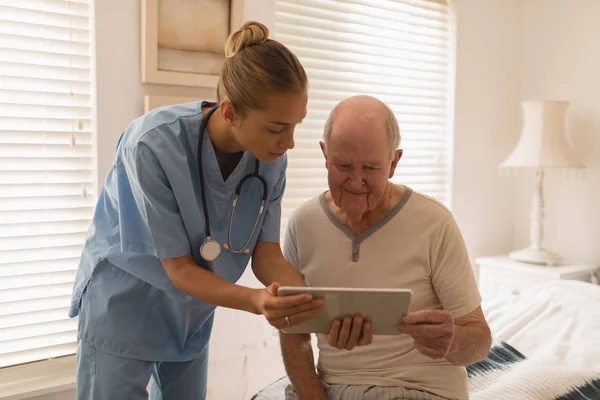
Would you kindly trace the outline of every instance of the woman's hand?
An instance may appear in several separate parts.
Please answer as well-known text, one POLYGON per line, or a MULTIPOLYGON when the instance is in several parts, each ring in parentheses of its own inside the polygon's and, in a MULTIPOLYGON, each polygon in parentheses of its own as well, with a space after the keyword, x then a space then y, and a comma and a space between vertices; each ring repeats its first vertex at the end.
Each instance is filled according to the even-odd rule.
POLYGON ((280 285, 276 282, 264 289, 259 289, 254 292, 252 302, 257 313, 264 315, 270 325, 278 329, 294 326, 318 314, 324 308, 324 301, 321 299, 313 299, 311 295, 306 294, 286 296, 278 296, 277 291, 280 285))

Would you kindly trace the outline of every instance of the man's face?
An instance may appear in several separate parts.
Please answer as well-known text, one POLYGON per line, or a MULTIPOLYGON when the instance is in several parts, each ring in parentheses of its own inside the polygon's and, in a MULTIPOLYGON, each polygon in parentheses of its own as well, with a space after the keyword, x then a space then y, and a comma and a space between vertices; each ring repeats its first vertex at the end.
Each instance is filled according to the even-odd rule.
POLYGON ((369 114, 361 116, 354 114, 340 112, 336 117, 326 148, 322 145, 326 159, 326 165, 328 172, 328 184, 334 202, 351 220, 360 221, 364 214, 376 208, 382 201, 388 179, 392 177, 401 154, 401 150, 395 151, 393 159, 390 155, 387 121, 385 117, 369 114))

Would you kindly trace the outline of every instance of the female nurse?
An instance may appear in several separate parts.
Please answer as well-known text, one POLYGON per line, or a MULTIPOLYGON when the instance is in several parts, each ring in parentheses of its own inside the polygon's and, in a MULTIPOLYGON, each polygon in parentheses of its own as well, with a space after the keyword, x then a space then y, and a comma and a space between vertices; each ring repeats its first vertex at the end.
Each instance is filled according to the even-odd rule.
POLYGON ((299 61, 285 46, 268 38, 268 29, 258 22, 248 22, 227 40, 226 51, 227 58, 221 72, 217 90, 218 103, 198 102, 160 108, 133 121, 119 139, 113 165, 102 188, 77 273, 69 316, 80 316, 77 361, 77 400, 139 400, 148 398, 146 388, 152 376, 151 399, 174 400, 203 400, 206 396, 208 347, 215 307, 222 306, 264 315, 270 324, 278 328, 299 323, 318 313, 323 307, 322 302, 308 296, 276 297, 278 285, 305 285, 284 258, 279 246, 281 201, 285 186, 286 151, 294 147, 294 128, 305 117, 307 101, 307 77, 299 61), (268 288, 254 289, 236 285, 251 257, 253 274, 268 288))

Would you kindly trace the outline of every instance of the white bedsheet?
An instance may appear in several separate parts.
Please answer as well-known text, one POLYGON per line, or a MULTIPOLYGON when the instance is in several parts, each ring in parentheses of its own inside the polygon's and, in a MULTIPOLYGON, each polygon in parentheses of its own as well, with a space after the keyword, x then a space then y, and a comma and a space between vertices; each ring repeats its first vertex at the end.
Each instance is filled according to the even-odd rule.
POLYGON ((495 341, 505 341, 531 359, 555 358, 564 361, 567 365, 590 368, 600 373, 600 286, 578 281, 556 281, 533 287, 517 296, 506 297, 485 303, 482 306, 491 329, 495 341))

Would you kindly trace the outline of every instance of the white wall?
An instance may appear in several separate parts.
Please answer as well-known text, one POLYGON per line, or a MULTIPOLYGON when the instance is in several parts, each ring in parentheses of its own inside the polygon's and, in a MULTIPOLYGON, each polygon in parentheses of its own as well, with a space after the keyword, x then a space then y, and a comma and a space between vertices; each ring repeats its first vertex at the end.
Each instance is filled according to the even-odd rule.
MULTIPOLYGON (((568 111, 567 130, 574 148, 588 167, 584 179, 568 179, 559 174, 548 176, 545 182, 545 244, 547 248, 571 259, 600 263, 600 113, 600 0, 549 0, 542 2, 525 1, 522 8, 523 28, 521 99, 553 99, 571 101, 568 111)), ((515 247, 520 248, 529 245, 529 207, 534 186, 533 179, 518 179, 515 200, 515 247)))
POLYGON ((511 180, 499 177, 498 166, 518 136, 518 122, 517 117, 520 86, 520 16, 518 3, 511 1, 490 1, 454 0, 453 4, 457 22, 456 55, 456 81, 453 168, 452 209, 463 234, 472 257, 509 252, 512 245, 513 184, 511 180))
POLYGON ((570 259, 600 264, 600 209, 597 205, 600 197, 600 49, 597 42, 600 37, 600 0, 525 0, 515 1, 453 0, 457 17, 457 62, 455 138, 452 205, 472 256, 503 254, 529 245, 530 207, 534 186, 533 178, 498 177, 497 167, 509 154, 518 141, 521 129, 520 101, 536 99, 566 100, 572 102, 568 111, 567 132, 574 148, 588 167, 583 178, 571 178, 558 174, 548 174, 545 181, 545 247, 570 259))

